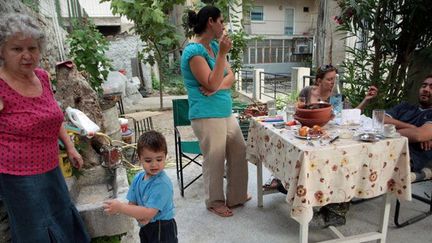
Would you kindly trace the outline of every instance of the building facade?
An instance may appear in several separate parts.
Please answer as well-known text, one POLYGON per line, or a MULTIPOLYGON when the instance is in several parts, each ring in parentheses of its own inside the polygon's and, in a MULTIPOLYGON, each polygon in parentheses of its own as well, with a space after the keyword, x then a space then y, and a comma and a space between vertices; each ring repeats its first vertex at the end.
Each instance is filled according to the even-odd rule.
POLYGON ((247 49, 244 53, 244 65, 259 68, 264 68, 266 72, 283 73, 291 73, 291 68, 299 66, 311 66, 313 49, 314 37, 316 31, 319 3, 319 1, 313 0, 291 0, 287 1, 281 0, 256 0, 249 14, 244 15, 245 30, 252 38, 249 40, 247 49))

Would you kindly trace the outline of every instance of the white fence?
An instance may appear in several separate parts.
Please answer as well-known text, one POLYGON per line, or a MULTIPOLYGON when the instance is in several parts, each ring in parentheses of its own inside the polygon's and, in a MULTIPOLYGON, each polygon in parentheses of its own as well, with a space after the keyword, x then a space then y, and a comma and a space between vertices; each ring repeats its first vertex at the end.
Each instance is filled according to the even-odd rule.
POLYGON ((282 75, 274 73, 267 73, 264 69, 254 68, 255 69, 242 70, 236 73, 237 87, 237 91, 241 94, 251 99, 265 103, 269 100, 274 100, 278 94, 282 94, 286 95, 293 92, 298 92, 305 86, 309 85, 309 83, 304 81, 304 77, 310 77, 310 68, 300 67, 298 68, 292 68, 292 72, 291 75, 282 75))

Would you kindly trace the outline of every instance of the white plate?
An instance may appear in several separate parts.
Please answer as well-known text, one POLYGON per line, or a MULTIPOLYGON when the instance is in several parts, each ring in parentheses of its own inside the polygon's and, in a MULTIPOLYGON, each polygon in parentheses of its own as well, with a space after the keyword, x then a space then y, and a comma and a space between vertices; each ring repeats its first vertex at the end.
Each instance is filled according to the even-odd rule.
POLYGON ((380 136, 377 135, 372 133, 363 133, 358 135, 358 139, 365 142, 375 142, 380 140, 380 136))
MULTIPOLYGON (((301 136, 299 135, 294 133, 294 135, 296 138, 303 139, 307 139, 307 136, 301 136)), ((322 136, 310 136, 310 139, 318 139, 322 136)))
POLYGON ((386 135, 383 136, 386 138, 398 138, 402 136, 397 132, 392 134, 386 135))

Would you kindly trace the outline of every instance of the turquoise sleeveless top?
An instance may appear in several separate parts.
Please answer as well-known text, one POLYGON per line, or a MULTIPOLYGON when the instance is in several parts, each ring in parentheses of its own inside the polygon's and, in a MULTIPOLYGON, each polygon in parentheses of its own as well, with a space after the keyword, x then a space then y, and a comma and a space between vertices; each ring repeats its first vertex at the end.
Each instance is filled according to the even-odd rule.
MULTIPOLYGON (((216 59, 210 56, 203 45, 199 43, 189 43, 185 48, 182 54, 181 61, 181 71, 188 94, 189 104, 189 120, 204 118, 223 118, 231 116, 232 110, 231 90, 229 89, 219 90, 211 96, 204 96, 199 89, 201 86, 199 82, 195 78, 190 68, 189 62, 192 57, 197 56, 201 56, 205 58, 211 70, 215 67, 216 59)), ((219 50, 218 42, 212 41, 210 45, 216 56, 219 50)))

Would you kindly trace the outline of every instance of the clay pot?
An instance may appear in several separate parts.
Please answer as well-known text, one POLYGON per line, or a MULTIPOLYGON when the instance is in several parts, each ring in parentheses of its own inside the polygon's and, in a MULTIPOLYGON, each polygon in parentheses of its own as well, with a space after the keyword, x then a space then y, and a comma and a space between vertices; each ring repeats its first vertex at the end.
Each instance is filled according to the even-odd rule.
POLYGON ((331 117, 332 111, 332 106, 328 103, 312 103, 312 104, 300 106, 296 110, 295 116, 300 117, 306 119, 318 119, 327 118, 331 117))
POLYGON ((313 127, 315 125, 324 126, 329 121, 333 118, 332 113, 332 107, 330 104, 326 103, 314 103, 307 105, 303 105, 302 107, 298 107, 294 116, 295 120, 299 121, 303 126, 313 127))
POLYGON ((294 116, 294 119, 300 122, 302 125, 303 126, 311 127, 311 128, 315 125, 323 126, 327 124, 333 117, 332 116, 325 118, 326 117, 315 119, 303 118, 296 116, 294 116))

